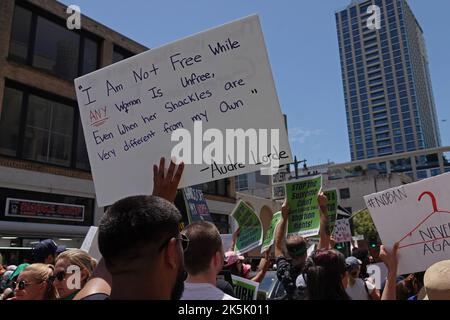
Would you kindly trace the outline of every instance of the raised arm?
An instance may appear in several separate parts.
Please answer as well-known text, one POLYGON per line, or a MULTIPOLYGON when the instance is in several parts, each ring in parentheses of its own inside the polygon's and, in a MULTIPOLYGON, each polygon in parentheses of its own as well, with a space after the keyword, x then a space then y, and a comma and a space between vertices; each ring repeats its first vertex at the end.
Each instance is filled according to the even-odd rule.
POLYGON ((396 283, 398 263, 398 250, 399 244, 395 243, 393 248, 390 252, 386 250, 386 248, 382 245, 380 249, 380 253, 379 258, 384 262, 388 269, 388 274, 384 290, 382 295, 381 300, 396 300, 396 283))
POLYGON ((318 246, 318 249, 330 249, 330 237, 329 224, 327 204, 328 203, 327 198, 322 191, 321 189, 318 195, 318 201, 320 212, 320 228, 319 232, 320 238, 318 246))
POLYGON ((286 227, 288 220, 289 210, 287 200, 286 198, 282 206, 281 214, 281 218, 276 229, 275 238, 275 257, 277 258, 281 256, 284 256, 283 251, 283 244, 285 236, 286 231, 286 227))
POLYGON ((236 243, 237 243, 237 239, 240 233, 240 228, 239 226, 235 232, 234 232, 232 236, 232 240, 231 245, 229 251, 235 251, 236 243))
POLYGON ((270 254, 270 246, 264 253, 263 257, 260 262, 257 274, 251 279, 252 281, 259 282, 259 283, 263 280, 268 269, 270 265, 269 252, 270 254))

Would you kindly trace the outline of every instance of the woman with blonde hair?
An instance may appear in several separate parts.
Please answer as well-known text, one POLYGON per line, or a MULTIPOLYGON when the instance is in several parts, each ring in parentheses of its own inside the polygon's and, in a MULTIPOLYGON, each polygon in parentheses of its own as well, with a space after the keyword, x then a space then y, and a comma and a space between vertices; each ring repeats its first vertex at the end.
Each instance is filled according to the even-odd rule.
POLYGON ((36 263, 28 266, 22 271, 18 277, 17 281, 13 284, 15 296, 11 300, 52 300, 56 299, 56 291, 53 285, 53 278, 54 266, 40 263, 36 263))
POLYGON ((92 275, 94 270, 97 265, 97 261, 90 256, 87 252, 79 249, 71 249, 63 252, 57 256, 55 267, 55 279, 54 283, 61 300, 72 300, 75 296, 84 286, 92 275))

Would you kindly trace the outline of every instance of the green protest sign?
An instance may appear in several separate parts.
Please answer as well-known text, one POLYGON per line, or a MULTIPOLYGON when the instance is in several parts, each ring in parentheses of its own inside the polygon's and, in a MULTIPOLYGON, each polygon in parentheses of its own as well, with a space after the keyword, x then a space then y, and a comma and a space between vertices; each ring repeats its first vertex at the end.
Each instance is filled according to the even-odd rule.
POLYGON ((268 229, 262 245, 261 252, 262 253, 268 249, 269 247, 273 245, 274 241, 274 234, 276 227, 281 219, 281 212, 279 211, 273 215, 270 225, 268 229))
POLYGON ((308 237, 316 235, 319 233, 320 221, 320 212, 319 212, 317 196, 322 184, 322 176, 316 176, 312 178, 307 178, 294 183, 290 183, 286 184, 286 192, 289 209, 288 230, 288 234, 297 234, 304 237, 308 237))
POLYGON ((327 198, 327 202, 328 220, 329 231, 331 235, 332 233, 335 225, 337 213, 337 192, 334 188, 334 190, 324 191, 324 193, 327 198))
POLYGON ((233 275, 232 274, 232 278, 234 289, 235 297, 239 299, 240 300, 256 300, 259 287, 259 283, 243 278, 233 275))
POLYGON ((240 200, 231 215, 237 222, 240 228, 240 232, 238 237, 236 243, 235 251, 241 254, 250 251, 255 248, 262 244, 262 225, 260 219, 251 207, 247 205, 244 201, 240 200))

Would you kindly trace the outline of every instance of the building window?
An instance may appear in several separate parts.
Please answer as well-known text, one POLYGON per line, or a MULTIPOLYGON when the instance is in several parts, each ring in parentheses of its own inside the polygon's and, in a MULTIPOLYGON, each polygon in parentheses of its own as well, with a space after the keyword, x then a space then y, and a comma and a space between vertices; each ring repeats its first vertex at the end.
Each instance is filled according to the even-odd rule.
POLYGON ((350 197, 350 190, 349 188, 345 188, 343 189, 339 189, 340 197, 340 199, 349 199, 350 197))
POLYGON ((23 145, 23 158, 40 162, 55 164, 63 166, 70 166, 72 147, 72 140, 74 112, 73 106, 63 104, 34 95, 30 94, 28 100, 28 104, 23 145))
POLYGON ((10 57, 17 61, 24 63, 26 62, 28 53, 28 47, 30 31, 32 13, 28 10, 18 6, 15 6, 14 11, 11 34, 10 47, 10 57))
POLYGON ((0 116, 0 153, 9 156, 66 167, 73 167, 86 170, 90 170, 83 132, 75 102, 46 93, 19 85, 6 84, 2 112, 0 116))
POLYGON ((228 197, 229 195, 227 186, 229 182, 229 179, 224 179, 220 180, 212 181, 199 185, 199 186, 204 193, 206 194, 223 196, 228 197))
POLYGON ((418 171, 417 172, 417 177, 419 180, 428 178, 428 175, 426 170, 420 170, 418 171))
POLYGON ((65 21, 54 17, 38 14, 39 10, 34 8, 27 4, 23 7, 18 5, 15 6, 11 35, 9 56, 12 60, 26 64, 53 74, 63 79, 71 81, 78 76, 94 71, 98 68, 99 47, 98 42, 94 36, 84 31, 72 31, 67 29, 65 21))
POLYGON ((118 46, 114 45, 113 54, 113 63, 115 63, 129 58, 133 56, 135 54, 125 49, 118 46))
POLYGON ((247 174, 241 174, 243 175, 236 176, 235 179, 235 185, 236 191, 248 190, 248 178, 247 174))
POLYGON ((11 156, 16 156, 16 152, 18 145, 20 130, 20 125, 21 109, 23 98, 23 94, 21 91, 11 88, 5 87, 4 92, 3 108, 0 117, 0 154, 11 156))
POLYGON ((55 74, 65 79, 70 80, 74 79, 78 74, 78 62, 80 37, 77 33, 71 32, 66 28, 42 17, 38 17, 37 24, 35 44, 32 65, 37 68, 45 70, 55 74))
MULTIPOLYGON (((228 215, 220 214, 210 213, 211 217, 212 218, 215 225, 219 231, 220 234, 227 234, 230 232, 229 229, 229 222, 228 215)), ((223 248, 226 250, 228 250, 228 248, 223 248)))

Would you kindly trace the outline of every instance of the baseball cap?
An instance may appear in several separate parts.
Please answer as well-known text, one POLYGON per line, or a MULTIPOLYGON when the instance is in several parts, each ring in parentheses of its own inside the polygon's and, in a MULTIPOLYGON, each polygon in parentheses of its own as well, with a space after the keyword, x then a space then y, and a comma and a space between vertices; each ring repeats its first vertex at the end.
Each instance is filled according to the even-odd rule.
POLYGON ((67 250, 66 246, 64 245, 58 245, 56 251, 56 255, 57 255, 67 250))
POLYGON ((445 260, 436 263, 427 269, 424 276, 424 286, 426 294, 424 300, 450 300, 450 260, 445 260))
POLYGON ((243 275, 246 276, 247 276, 247 275, 251 270, 251 265, 247 264, 243 264, 243 275))
POLYGON ((345 259, 346 266, 351 269, 357 266, 362 265, 362 261, 353 256, 350 256, 345 259))
POLYGON ((35 262, 43 262, 48 255, 55 255, 57 251, 57 244, 51 239, 45 239, 37 244, 32 250, 32 256, 35 262))
POLYGON ((244 256, 240 255, 233 251, 229 251, 225 253, 225 256, 224 267, 227 267, 232 265, 238 261, 239 260, 243 260, 245 259, 244 256))

